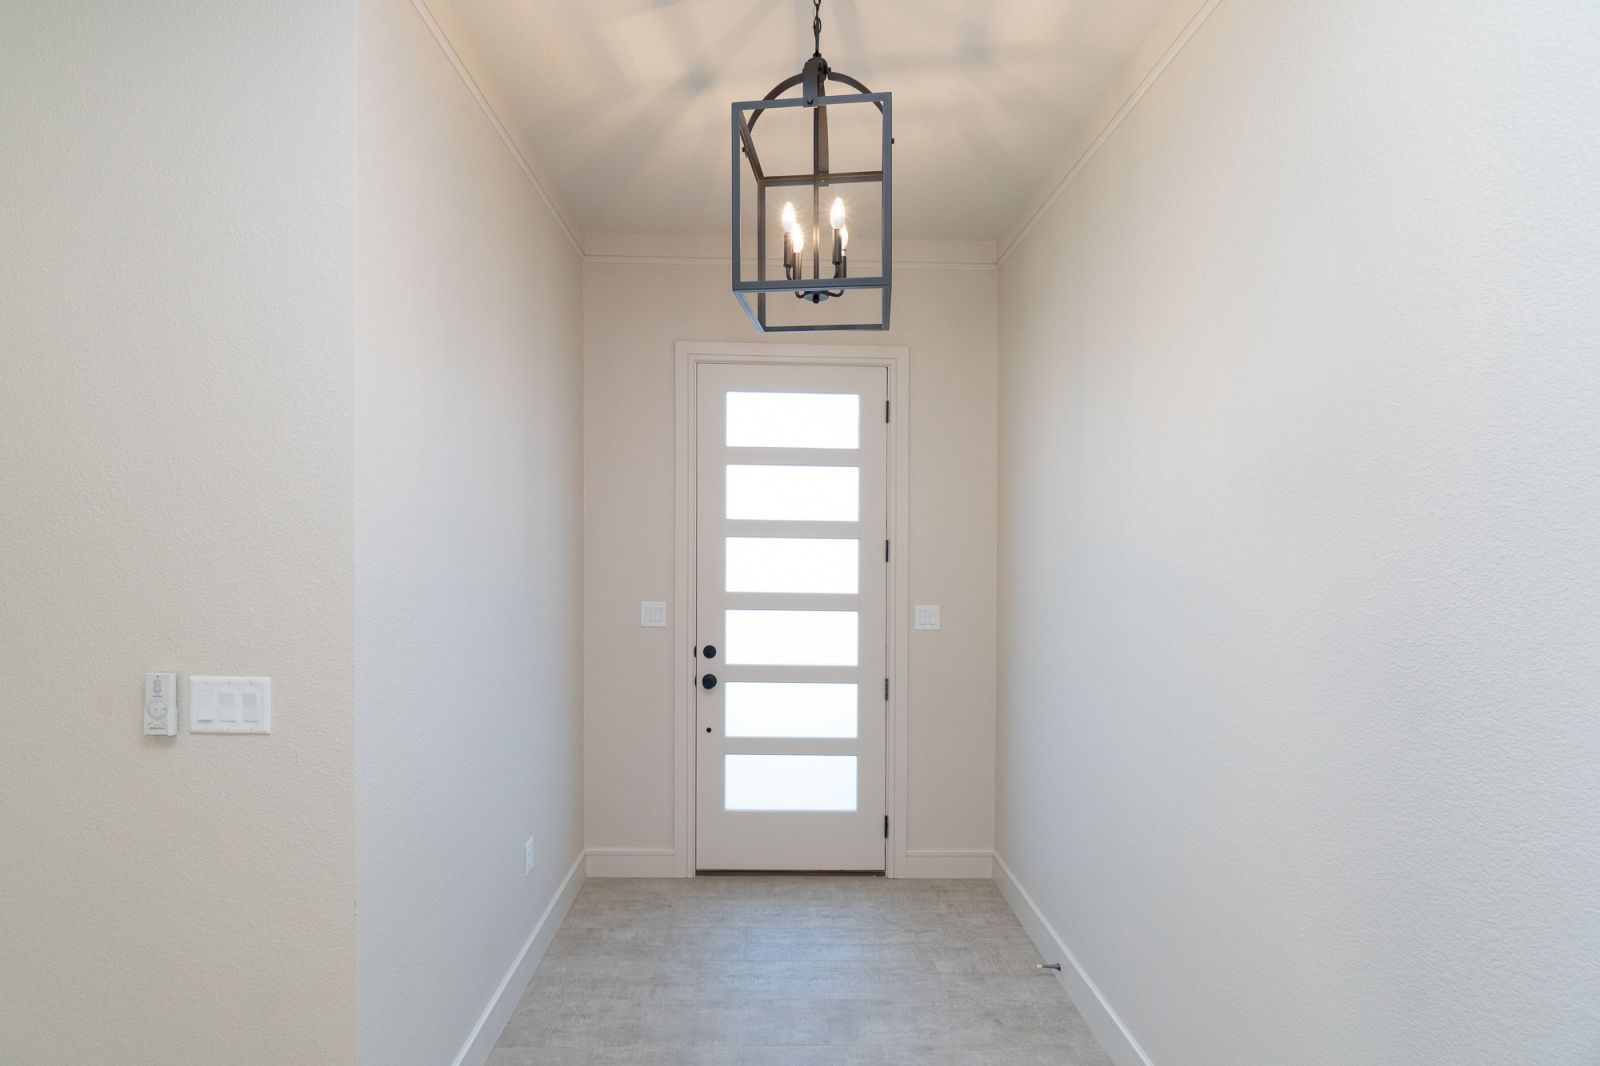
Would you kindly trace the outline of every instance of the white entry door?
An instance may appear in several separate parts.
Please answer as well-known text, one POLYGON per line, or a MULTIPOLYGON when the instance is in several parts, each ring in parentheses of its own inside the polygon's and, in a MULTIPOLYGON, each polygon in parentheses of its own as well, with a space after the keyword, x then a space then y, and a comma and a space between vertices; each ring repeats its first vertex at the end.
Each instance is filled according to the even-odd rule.
POLYGON ((887 371, 884 367, 703 364, 698 367, 696 664, 697 869, 883 871, 885 864, 887 509, 887 371))

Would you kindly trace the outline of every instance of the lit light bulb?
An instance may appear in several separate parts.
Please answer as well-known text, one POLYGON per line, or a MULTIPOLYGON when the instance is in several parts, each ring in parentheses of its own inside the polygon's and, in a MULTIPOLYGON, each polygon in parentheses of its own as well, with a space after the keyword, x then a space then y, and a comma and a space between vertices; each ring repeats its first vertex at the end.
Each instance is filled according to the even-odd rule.
POLYGON ((845 220, 845 209, 842 198, 836 198, 833 202, 830 213, 830 223, 832 228, 836 230, 844 226, 845 220))
POLYGON ((796 224, 790 231, 795 254, 799 255, 803 249, 804 245, 804 237, 802 229, 796 224))
POLYGON ((781 217, 781 222, 782 228, 786 231, 790 231, 795 229, 797 225, 797 218, 794 206, 791 202, 786 202, 783 207, 781 217))
POLYGON ((841 225, 839 229, 840 245, 841 251, 846 250, 848 246, 849 235, 847 226, 841 225))

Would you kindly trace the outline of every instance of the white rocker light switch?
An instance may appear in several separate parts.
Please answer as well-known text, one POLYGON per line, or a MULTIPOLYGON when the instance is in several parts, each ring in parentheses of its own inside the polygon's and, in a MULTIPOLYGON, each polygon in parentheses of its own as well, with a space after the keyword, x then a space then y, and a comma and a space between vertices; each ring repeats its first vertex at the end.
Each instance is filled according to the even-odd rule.
POLYGON ((271 730, 271 679, 259 677, 211 677, 193 676, 190 680, 190 733, 269 734, 271 730))

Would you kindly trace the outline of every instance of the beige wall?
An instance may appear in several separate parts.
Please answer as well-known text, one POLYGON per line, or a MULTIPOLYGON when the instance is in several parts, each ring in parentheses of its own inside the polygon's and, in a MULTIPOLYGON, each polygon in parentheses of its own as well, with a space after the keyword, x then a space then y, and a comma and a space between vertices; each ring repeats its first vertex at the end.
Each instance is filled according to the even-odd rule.
POLYGON ((355 992, 351 497, 354 7, 342 3, 222 4, 12 4, 0 41, 0 523, 0 674, 6 682, 0 785, 0 1063, 325 1065, 353 1060, 355 992), (142 675, 155 671, 273 677, 272 735, 141 737, 142 675))
POLYGON ((1001 420, 999 853, 1155 1064, 1573 1064, 1600 1057, 1600 570, 1600 182, 1600 103, 1594 71, 1600 12, 1589 0, 1465 4, 1222 2, 1148 94, 1005 261, 1000 274, 1001 420))
MULTIPOLYGON (((673 849, 672 630, 639 628, 639 601, 672 599, 674 556, 674 343, 679 340, 736 341, 758 339, 729 290, 726 262, 662 262, 607 254, 586 262, 584 291, 585 667, 585 830, 590 847, 658 852, 673 849)), ((911 633, 908 844, 912 852, 950 849, 986 852, 992 847, 994 646, 995 278, 992 269, 922 269, 903 266, 895 280, 894 330, 881 334, 828 336, 826 342, 906 345, 912 360, 910 584, 913 602, 943 605, 943 630, 911 633)), ((617 868, 671 872, 670 855, 620 855, 617 868)), ((614 253, 627 242, 591 238, 591 247, 614 253)), ((670 251, 671 241, 657 239, 651 250, 670 251)))
MULTIPOLYGON (((582 851, 581 788, 580 256, 434 35, 437 26, 482 91, 494 92, 445 5, 435 1, 436 23, 406 0, 361 0, 359 5, 355 440, 358 960, 359 1061, 374 1066, 436 1066, 454 1061, 582 851), (524 840, 534 841, 534 870, 524 873, 524 840)), ((505 1010, 522 990, 513 984, 505 1010)))

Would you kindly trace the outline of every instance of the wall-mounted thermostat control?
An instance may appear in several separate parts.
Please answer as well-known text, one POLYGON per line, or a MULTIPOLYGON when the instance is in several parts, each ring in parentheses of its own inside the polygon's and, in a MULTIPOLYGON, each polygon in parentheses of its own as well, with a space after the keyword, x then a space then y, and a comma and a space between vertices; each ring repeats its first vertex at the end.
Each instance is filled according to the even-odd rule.
POLYGON ((213 677, 191 676, 190 681, 190 733, 267 734, 271 732, 271 679, 260 677, 213 677))
POLYGON ((176 736, 178 731, 178 722, 177 673, 147 673, 145 678, 144 695, 144 735, 176 736))

